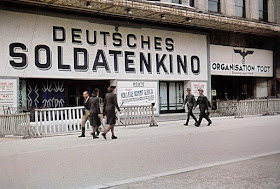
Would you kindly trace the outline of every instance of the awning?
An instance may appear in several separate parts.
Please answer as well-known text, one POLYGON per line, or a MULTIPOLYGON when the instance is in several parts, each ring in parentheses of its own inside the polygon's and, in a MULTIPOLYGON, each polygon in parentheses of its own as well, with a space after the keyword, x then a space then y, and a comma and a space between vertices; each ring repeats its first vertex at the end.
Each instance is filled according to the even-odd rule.
POLYGON ((47 7, 71 10, 111 16, 118 17, 124 17, 136 20, 155 22, 184 26, 214 30, 219 30, 244 33, 248 33, 267 36, 280 36, 280 24, 269 23, 234 17, 228 17, 221 14, 212 14, 199 11, 192 7, 169 4, 151 2, 135 0, 131 1, 132 0, 10 0, 6 2, 14 2, 47 7))

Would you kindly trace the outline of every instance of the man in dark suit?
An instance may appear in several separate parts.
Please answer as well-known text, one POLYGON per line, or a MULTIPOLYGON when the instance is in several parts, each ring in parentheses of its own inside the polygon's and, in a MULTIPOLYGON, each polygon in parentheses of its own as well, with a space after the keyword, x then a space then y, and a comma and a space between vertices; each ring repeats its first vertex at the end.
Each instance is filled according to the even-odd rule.
POLYGON ((108 133, 111 129, 112 136, 112 139, 117 139, 114 132, 114 127, 116 123, 116 114, 115 110, 117 109, 120 113, 120 109, 117 102, 117 96, 114 92, 116 86, 111 86, 108 88, 108 92, 105 96, 104 101, 104 108, 107 119, 107 124, 109 124, 109 126, 102 134, 102 136, 106 139, 107 139, 106 137, 107 131, 108 133))
POLYGON ((90 125, 92 126, 93 130, 92 134, 93 138, 93 139, 98 138, 98 137, 99 136, 95 135, 95 133, 100 125, 101 125, 101 122, 99 116, 100 112, 100 108, 99 99, 97 95, 98 95, 98 91, 95 89, 92 94, 90 110, 90 125))
POLYGON ((90 96, 89 98, 89 93, 88 91, 84 91, 83 93, 84 101, 84 108, 83 113, 81 126, 82 128, 82 134, 78 137, 85 137, 85 125, 87 121, 88 119, 89 121, 90 110, 91 104, 90 100, 91 102, 90 96))
MULTIPOLYGON (((96 93, 97 94, 96 98, 97 97, 99 101, 99 113, 100 111, 99 116, 101 114, 100 103, 101 98, 100 98, 99 94, 100 92, 99 88, 95 88, 93 91, 92 97, 93 95, 94 97, 96 93)), ((96 136, 99 136, 100 133, 99 128, 100 124, 96 129, 96 136)), ((95 133, 92 133, 93 136, 95 133)))
POLYGON ((183 108, 185 108, 186 103, 187 105, 187 107, 188 111, 186 123, 184 125, 188 126, 189 121, 190 117, 190 116, 195 120, 195 124, 197 123, 197 119, 194 115, 193 113, 193 109, 196 103, 196 102, 195 98, 193 94, 191 94, 191 89, 189 88, 187 88, 187 94, 186 96, 183 104, 183 108))
POLYGON ((200 95, 197 100, 197 102, 195 106, 199 105, 200 113, 198 122, 194 125, 198 127, 199 127, 203 118, 204 118, 208 121, 208 125, 206 126, 210 126, 212 123, 212 122, 209 117, 209 110, 210 104, 206 96, 203 95, 203 91, 204 92, 202 88, 198 89, 200 95))

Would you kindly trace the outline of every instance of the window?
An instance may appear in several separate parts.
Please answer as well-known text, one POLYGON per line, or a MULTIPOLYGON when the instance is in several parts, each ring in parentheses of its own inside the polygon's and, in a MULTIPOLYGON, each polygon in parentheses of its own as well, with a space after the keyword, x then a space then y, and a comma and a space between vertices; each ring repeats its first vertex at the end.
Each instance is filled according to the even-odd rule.
POLYGON ((258 1, 259 3, 259 20, 264 21, 266 21, 267 23, 268 19, 268 5, 267 0, 260 0, 258 1))
POLYGON ((192 7, 196 6, 194 4, 194 0, 190 0, 189 5, 192 7))
POLYGON ((245 18, 246 16, 245 1, 246 0, 235 0, 235 12, 236 16, 242 17, 245 18))
POLYGON ((208 0, 208 10, 211 12, 220 12, 220 0, 208 0))
POLYGON ((182 4, 182 1, 180 0, 172 0, 172 3, 178 4, 182 4))

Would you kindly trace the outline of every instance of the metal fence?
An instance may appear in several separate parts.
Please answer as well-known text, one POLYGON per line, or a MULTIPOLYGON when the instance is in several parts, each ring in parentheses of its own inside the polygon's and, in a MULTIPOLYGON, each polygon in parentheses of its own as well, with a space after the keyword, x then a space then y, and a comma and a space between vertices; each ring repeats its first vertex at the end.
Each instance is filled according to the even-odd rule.
MULTIPOLYGON (((36 131, 36 135, 40 136, 44 136, 65 133, 69 133, 74 132, 81 131, 81 124, 83 113, 83 105, 78 107, 51 108, 43 109, 35 109, 35 122, 31 124, 34 126, 36 131)), ((118 119, 117 121, 117 125, 130 125, 150 123, 150 126, 157 126, 154 117, 154 109, 152 105, 148 106, 127 106, 121 107, 122 113, 121 115, 117 113, 116 115, 118 119)), ((91 129, 91 128, 88 120, 85 127, 87 131, 91 129)))
POLYGON ((146 106, 124 106, 120 109, 122 109, 122 115, 120 116, 120 120, 123 120, 123 124, 126 125, 130 125, 143 124, 150 123, 150 126, 156 126, 156 123, 154 117, 154 106, 152 105, 148 105, 146 106))
POLYGON ((2 137, 6 135, 22 136, 25 138, 33 137, 35 133, 30 124, 30 114, 28 113, 21 113, 19 114, 12 114, 0 115, 0 134, 2 137))
MULTIPOLYGON (((83 113, 83 108, 85 107, 80 106, 79 107, 75 107, 55 108, 39 109, 35 109, 35 124, 37 135, 41 136, 42 135, 49 135, 63 133, 69 133, 79 131, 81 130, 81 121, 83 113)), ((89 130, 90 126, 88 122, 86 124, 86 129, 89 130)))
POLYGON ((242 117, 247 115, 268 114, 276 113, 280 113, 280 99, 255 99, 253 100, 230 101, 218 101, 217 104, 217 108, 218 109, 213 112, 216 113, 222 116, 229 116, 242 117))

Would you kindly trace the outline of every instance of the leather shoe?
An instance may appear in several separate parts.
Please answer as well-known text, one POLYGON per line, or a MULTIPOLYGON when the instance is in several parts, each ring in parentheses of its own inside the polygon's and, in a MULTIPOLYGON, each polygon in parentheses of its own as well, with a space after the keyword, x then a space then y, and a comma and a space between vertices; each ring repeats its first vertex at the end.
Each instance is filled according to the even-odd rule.
POLYGON ((106 136, 105 132, 104 134, 103 132, 102 135, 104 138, 105 139, 107 139, 106 136))
POLYGON ((93 134, 93 139, 100 138, 98 136, 94 135, 93 134))
POLYGON ((116 136, 112 136, 112 139, 117 139, 117 137, 116 136))

